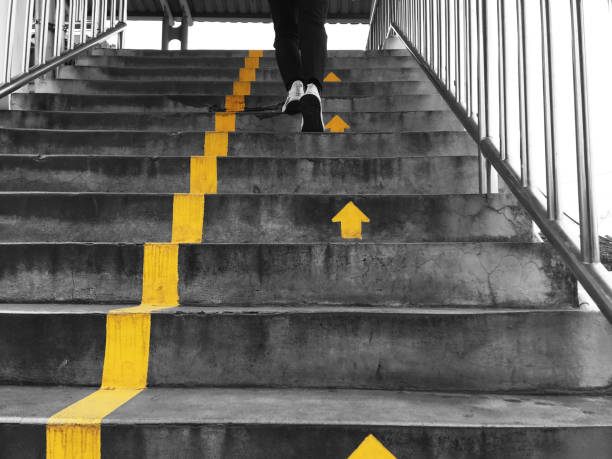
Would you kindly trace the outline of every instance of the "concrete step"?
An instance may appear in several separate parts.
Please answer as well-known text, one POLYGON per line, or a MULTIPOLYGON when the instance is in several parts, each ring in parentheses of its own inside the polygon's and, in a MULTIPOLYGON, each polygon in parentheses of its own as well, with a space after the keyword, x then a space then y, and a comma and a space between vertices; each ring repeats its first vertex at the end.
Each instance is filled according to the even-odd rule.
MULTIPOLYGON (((244 57, 214 57, 173 54, 164 56, 80 56, 75 61, 75 65, 86 66, 121 67, 137 67, 141 68, 156 67, 192 67, 197 66, 205 68, 231 68, 238 69, 244 67, 245 63, 244 57)), ((336 69, 351 68, 357 69, 366 68, 420 68, 418 63, 412 56, 388 56, 367 55, 356 57, 332 57, 327 59, 326 68, 327 73, 336 69)), ((260 68, 277 68, 277 63, 275 57, 264 57, 259 60, 260 68)))
MULTIPOLYGON (((181 305, 238 305, 295 304, 308 305, 433 306, 549 308, 572 307, 576 302, 576 284, 563 264, 547 245, 540 243, 386 243, 347 242, 320 244, 185 244, 178 247, 178 289, 181 305)), ((88 303, 135 304, 141 301, 144 245, 112 243, 1 243, 0 248, 0 303, 88 303)))
MULTIPOLYGON (((476 145, 466 132, 446 132, 361 133, 327 134, 271 133, 249 133, 239 132, 229 134, 228 156, 270 157, 293 158, 297 157, 322 158, 388 158, 426 156, 476 156, 476 145)), ((204 151, 205 139, 204 129, 192 132, 106 131, 80 131, 13 129, 0 129, 0 151, 7 155, 96 155, 184 157, 202 155, 204 151)))
MULTIPOLYGON (((153 94, 224 95, 233 93, 233 81, 141 81, 83 80, 52 80, 48 79, 35 81, 29 87, 30 92, 78 94, 153 94)), ((393 95, 436 94, 436 90, 430 82, 424 81, 398 81, 394 82, 347 82, 339 84, 325 86, 324 91, 325 97, 384 96, 393 95)), ((281 82, 256 82, 251 83, 250 92, 253 96, 277 96, 283 100, 287 93, 281 82)))
MULTIPOLYGON (((59 77, 63 79, 94 80, 138 80, 187 81, 195 80, 200 82, 207 81, 235 81, 240 77, 237 69, 228 67, 222 68, 205 68, 200 66, 175 68, 171 67, 155 67, 143 69, 128 67, 109 67, 65 66, 60 68, 59 77)), ((364 69, 344 68, 338 68, 333 72, 342 80, 342 84, 358 82, 422 81, 429 81, 426 75, 420 68, 368 68, 364 69)), ((256 70, 256 82, 268 81, 277 82, 282 82, 280 73, 277 68, 267 67, 256 70)), ((332 87, 337 83, 325 83, 325 91, 332 87)))
MULTIPOLYGON (((10 97, 13 110, 41 110, 99 112, 176 112, 211 112, 224 110, 226 101, 224 96, 181 95, 175 94, 164 95, 150 94, 100 95, 84 95, 48 93, 16 93, 10 97)), ((323 110, 328 113, 351 112, 392 112, 412 110, 449 110, 440 95, 434 94, 332 98, 324 97, 323 110)), ((280 112, 285 96, 246 96, 245 101, 246 111, 269 112, 280 112)))
MULTIPOLYGON (((358 388, 362 389, 521 392, 555 393, 608 391, 612 377, 612 327, 599 312, 574 310, 491 310, 339 307, 268 307, 248 308, 222 307, 179 307, 151 313, 151 339, 147 384, 150 388, 164 386, 358 388)), ((106 342, 106 314, 118 305, 0 305, 0 352, 3 364, 0 368, 0 380, 5 384, 79 385, 100 386, 106 342)))
MULTIPOLYGON (((231 156, 217 160, 218 192, 222 193, 357 194, 460 194, 477 193, 477 157, 459 157, 349 158, 293 158, 290 151, 285 158, 271 157, 249 157, 231 156)), ((0 156, 0 169, 3 179, 0 183, 0 191, 115 192, 148 193, 190 193, 190 157, 154 157, 158 149, 162 153, 164 145, 160 144, 150 151, 143 147, 142 154, 151 156, 119 156, 124 149, 127 154, 137 152, 124 146, 104 148, 84 145, 79 145, 79 153, 86 154, 88 149, 116 156, 74 156, 58 155, 44 157, 13 155, 0 156)), ((58 153, 71 152, 56 145, 58 153)), ((239 154, 249 154, 246 150, 239 154)))
MULTIPOLYGON (((192 459, 206 457, 225 459, 314 458, 346 459, 370 434, 374 436, 397 458, 425 457, 470 459, 478 457, 508 459, 575 458, 608 459, 612 450, 612 398, 605 396, 531 396, 347 390, 220 388, 152 388, 146 390, 104 418, 101 429, 101 453, 103 458, 134 457, 134 451, 139 452, 139 457, 192 459)), ((93 392, 92 388, 31 387, 8 386, 0 388, 0 455, 14 459, 44 459, 46 441, 45 430, 47 418, 93 392)))
MULTIPOLYGON (((177 112, 171 113, 129 113, 125 112, 111 113, 32 111, 0 111, 0 128, 71 130, 99 130, 124 131, 128 130, 165 132, 212 131, 216 129, 216 113, 177 112)), ((357 132, 420 132, 463 131, 463 126, 451 111, 445 110, 411 111, 391 113, 337 113, 349 126, 348 131, 357 132)), ((301 133, 301 116, 289 116, 276 111, 254 113, 243 113, 237 115, 236 130, 259 132, 301 133)), ((324 116, 324 123, 329 123, 337 114, 327 112, 324 116)))
MULTIPOLYGON (((477 195, 463 196, 356 196, 301 195, 216 195, 205 196, 203 242, 218 243, 263 243, 342 242, 339 225, 330 220, 351 200, 372 220, 362 230, 363 240, 370 242, 442 242, 465 241, 530 241, 532 232, 531 223, 526 213, 511 199, 500 195, 487 199, 477 195)), ((0 193, 0 241, 11 242, 165 242, 172 240, 173 195, 145 194, 132 194, 0 193)))
MULTIPOLYGON (((189 50, 170 50, 166 51, 162 50, 146 49, 122 49, 96 48, 89 51, 90 55, 95 56, 129 56, 166 57, 184 56, 191 57, 213 57, 220 58, 245 57, 249 55, 250 50, 213 50, 209 49, 189 50)), ((411 57, 411 53, 407 50, 378 50, 374 51, 354 50, 327 50, 328 58, 365 57, 406 56, 411 57)), ((275 58, 275 50, 263 50, 264 57, 269 58, 275 58)))

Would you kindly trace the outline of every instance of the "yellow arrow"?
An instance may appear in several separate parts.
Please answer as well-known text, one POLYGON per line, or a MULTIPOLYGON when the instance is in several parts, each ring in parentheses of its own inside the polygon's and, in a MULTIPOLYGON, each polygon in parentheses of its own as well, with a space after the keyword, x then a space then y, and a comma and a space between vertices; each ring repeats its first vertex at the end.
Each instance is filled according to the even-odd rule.
POLYGON ((336 115, 326 124, 325 128, 330 130, 331 132, 336 133, 341 133, 345 131, 346 129, 350 129, 350 127, 340 116, 336 115))
POLYGON ((371 221, 351 200, 332 220, 333 223, 341 222, 341 235, 343 239, 362 239, 362 223, 367 223, 371 221))
POLYGON ((324 82, 341 82, 341 80, 334 72, 330 72, 324 79, 324 82))
POLYGON ((385 448, 373 435, 369 435, 349 457, 348 459, 396 459, 396 457, 385 448))

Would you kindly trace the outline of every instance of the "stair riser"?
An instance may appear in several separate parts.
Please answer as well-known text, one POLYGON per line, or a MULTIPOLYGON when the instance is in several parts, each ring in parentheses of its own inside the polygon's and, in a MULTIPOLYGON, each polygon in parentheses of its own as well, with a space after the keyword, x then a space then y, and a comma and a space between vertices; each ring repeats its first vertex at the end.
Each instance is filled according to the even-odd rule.
MULTIPOLYGON (((434 306, 547 307, 567 307, 575 303, 575 283, 557 258, 542 244, 455 244, 444 244, 234 245, 180 245, 178 266, 179 278, 178 290, 182 304, 276 304, 297 303, 306 304, 434 306)), ((0 246, 0 302, 30 303, 57 302, 80 303, 138 303, 141 299, 143 247, 139 245, 8 244, 0 246)))
MULTIPOLYGON (((489 202, 478 196, 454 197, 349 197, 269 195, 257 196, 210 195, 205 197, 203 241, 215 243, 238 242, 261 243, 342 241, 338 224, 332 223, 331 218, 351 200, 370 218, 371 222, 363 226, 363 239, 369 242, 488 241, 530 241, 531 224, 526 214, 508 199, 494 198, 489 202)), ((172 239, 173 195, 62 195, 26 194, 22 195, 0 195, 0 241, 11 242, 166 242, 172 239)))
MULTIPOLYGON (((141 425, 116 424, 103 421, 101 435, 103 459, 112 459, 121 457, 159 459, 165 458, 198 459, 205 457, 224 459, 262 459, 299 457, 345 459, 368 435, 373 434, 398 458, 410 457, 468 459, 478 458, 531 459, 551 458, 560 459, 575 459, 582 456, 591 459, 609 459, 612 448, 612 427, 563 428, 509 427, 413 426, 409 427, 365 425, 311 425, 235 424, 213 423, 203 425, 167 424, 141 425)), ((2 424, 0 428, 0 456, 14 459, 45 459, 45 424, 2 424)))
MULTIPOLYGON (((148 81, 152 80, 173 81, 236 81, 239 77, 239 73, 236 69, 228 68, 213 69, 196 67, 179 69, 167 68, 151 68, 144 71, 139 69, 129 68, 67 66, 60 68, 60 78, 65 79, 98 80, 141 80, 148 81)), ((426 74, 417 68, 394 69, 396 68, 367 69, 355 70, 348 68, 334 70, 343 83, 368 82, 413 81, 428 81, 426 74)), ((273 68, 264 68, 256 70, 256 82, 272 81, 281 83, 282 79, 279 71, 273 68)), ((326 91, 337 83, 327 81, 324 85, 326 91)))
MULTIPOLYGON (((13 111, 0 113, 0 126, 13 128, 76 130, 131 130, 164 132, 215 131, 215 114, 203 113, 171 113, 167 114, 125 113, 108 115, 101 113, 59 113, 13 111)), ((451 111, 432 111, 430 112, 412 112, 388 114, 381 113, 369 114, 339 114, 350 127, 347 132, 423 132, 460 131, 464 128, 451 111)), ((236 123, 236 130, 261 132, 300 133, 301 127, 301 117, 285 115, 271 111, 253 115, 238 116, 236 123)), ((334 115, 327 112, 324 116, 324 123, 328 123, 334 115)))
MULTIPOLYGON (((179 94, 212 95, 233 94, 233 82, 216 82, 204 81, 200 82, 188 81, 130 81, 126 82, 110 81, 64 80, 42 80, 32 84, 30 88, 35 92, 77 94, 179 94)), ((436 91, 431 83, 420 81, 408 81, 404 82, 379 82, 346 83, 335 85, 327 85, 324 90, 324 96, 329 97, 384 96, 392 94, 402 95, 425 94, 436 94, 436 91)), ((280 82, 255 82, 251 84, 250 94, 254 96, 276 96, 283 99, 286 95, 286 90, 280 82)))
MULTIPOLYGON (((231 68, 238 69, 246 65, 243 57, 228 58, 224 57, 206 57, 182 56, 181 55, 169 57, 107 56, 94 56, 78 57, 75 65, 86 66, 131 67, 141 68, 154 67, 195 67, 199 66, 203 68, 231 68)), ((327 59, 326 66, 327 72, 345 68, 361 69, 366 68, 419 68, 419 64, 413 58, 402 56, 385 56, 381 57, 352 57, 340 58, 332 57, 327 59)), ((276 58, 271 57, 264 57, 259 60, 260 68, 277 68, 276 58)))
MULTIPOLYGON (((356 158, 371 158, 374 154, 385 158, 424 156, 460 156, 476 154, 476 145, 465 132, 439 132, 431 133, 357 134, 312 134, 306 135, 290 133, 281 134, 247 133, 229 134, 228 156, 293 158, 297 157, 356 158)), ((0 130, 0 150, 6 155, 94 155, 179 157, 198 156, 204 153, 204 131, 179 133, 106 131, 100 132, 79 132, 12 130, 0 130)))
MULTIPOLYGON (((313 159, 249 158, 232 157, 217 159, 218 192, 222 193, 357 194, 410 194, 477 193, 477 165, 475 157, 450 157, 370 159, 313 159), (344 170, 341 175, 336 174, 338 170, 344 170)), ((0 160, 0 172, 4 175, 0 185, 0 191, 109 192, 162 193, 190 193, 190 158, 120 157, 76 157, 64 156, 39 158, 31 157, 12 157, 2 156, 0 160)))
MULTIPOLYGON (((612 378, 612 364, 606 356, 612 349, 610 326, 600 314, 575 312, 474 314, 449 313, 383 313, 359 311, 319 312, 315 309, 304 313, 273 311, 255 313, 219 311, 211 312, 182 308, 175 312, 153 313, 151 325, 151 343, 147 384, 150 388, 167 386, 349 388, 396 390, 537 392, 548 393, 607 389, 612 378), (558 339, 559 330, 568 333, 565 340, 558 339)), ((5 384, 100 385, 104 360, 106 320, 104 314, 38 314, 0 313, 0 347, 3 365, 0 371, 0 381, 5 384)))
MULTIPOLYGON (((118 112, 205 112, 222 111, 225 107, 225 98, 221 96, 177 95, 81 95, 59 94, 37 94, 15 93, 11 99, 13 110, 36 110, 118 112)), ((431 94, 427 95, 407 95, 392 97, 325 98, 323 108, 325 113, 372 112, 388 112, 424 110, 444 110, 448 108, 439 95, 431 94)), ((284 97, 270 96, 246 96, 245 101, 246 109, 253 111, 280 112, 284 97)))
MULTIPOLYGON (((244 50, 212 50, 208 49, 190 50, 155 50, 149 49, 145 50, 139 49, 115 49, 95 48, 90 51, 90 56, 116 56, 139 57, 186 57, 243 58, 248 56, 249 52, 244 50)), ((328 58, 356 58, 373 57, 402 56, 407 59, 412 59, 411 53, 407 50, 378 50, 374 51, 352 50, 328 50, 327 53, 328 58)), ((275 58, 275 50, 263 50, 263 57, 268 58, 275 58)))

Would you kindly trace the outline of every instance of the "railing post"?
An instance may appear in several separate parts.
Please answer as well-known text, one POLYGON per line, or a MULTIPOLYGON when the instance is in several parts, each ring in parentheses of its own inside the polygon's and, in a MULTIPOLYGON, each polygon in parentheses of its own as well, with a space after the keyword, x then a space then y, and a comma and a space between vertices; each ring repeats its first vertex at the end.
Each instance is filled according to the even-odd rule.
POLYGON ((521 182, 524 187, 531 187, 531 178, 529 134, 528 86, 528 69, 526 55, 527 50, 526 43, 525 5, 524 0, 517 0, 517 21, 518 43, 518 64, 519 100, 520 149, 521 169, 521 182))
POLYGON ((53 58, 59 55, 63 52, 64 40, 64 31, 65 9, 65 0, 55 0, 55 14, 54 18, 55 22, 54 45, 53 46, 53 58))
POLYGON ((508 128, 507 115, 507 105, 508 107, 507 90, 506 61, 506 19, 505 0, 498 0, 497 4, 498 22, 498 30, 499 82, 499 124, 500 152, 502 160, 506 160, 508 153, 508 137, 507 132, 508 128))
MULTIPOLYGON (((128 14, 127 13, 127 0, 119 0, 119 21, 122 22, 127 23, 128 14)), ((125 45, 125 32, 123 31, 118 34, 118 48, 123 49, 125 45)))
POLYGON ((554 90, 552 68, 552 49, 551 38, 550 9, 549 0, 540 0, 541 25, 543 96, 543 110, 544 130, 545 152, 547 195, 547 211, 549 220, 557 220, 560 216, 558 181, 557 150, 556 145, 556 135, 554 115, 554 90))
POLYGON ((598 224, 593 188, 589 111, 587 69, 584 29, 584 16, 582 0, 570 0, 571 9, 574 91, 576 142, 578 194, 580 221, 581 255, 584 263, 599 263, 600 259, 598 224))

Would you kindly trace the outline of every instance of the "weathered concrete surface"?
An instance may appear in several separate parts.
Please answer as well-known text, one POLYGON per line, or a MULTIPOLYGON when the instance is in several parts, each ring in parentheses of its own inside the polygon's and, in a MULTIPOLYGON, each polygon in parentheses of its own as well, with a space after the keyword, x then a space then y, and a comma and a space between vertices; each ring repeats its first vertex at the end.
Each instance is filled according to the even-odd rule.
MULTIPOLYGON (((612 349, 612 328, 600 313, 574 310, 535 311, 531 310, 505 311, 445 309, 431 310, 396 308, 320 307, 181 307, 153 313, 148 386, 216 387, 235 386, 270 387, 320 387, 381 389, 394 390, 487 391, 555 393, 608 390, 612 381, 612 363, 608 357, 612 349)), ((106 324, 104 313, 119 306, 53 305, 0 305, 0 382, 7 384, 99 385, 101 380, 106 324)))
MULTIPOLYGON (((347 133, 339 134, 257 133, 229 133, 228 157, 333 158, 381 158, 435 156, 475 156, 477 151, 475 144, 466 132, 347 133)), ((204 132, 91 131, 36 130, 20 129, 0 130, 0 155, 92 155, 185 157, 204 155, 204 132)))
MULTIPOLYGON (((188 55, 173 55, 167 56, 85 56, 76 58, 75 65, 86 66, 131 67, 146 68, 151 67, 161 67, 184 66, 188 67, 199 66, 206 68, 221 68, 226 67, 238 69, 244 66, 244 57, 204 57, 188 55)), ((357 57, 332 57, 327 60, 326 71, 332 71, 343 68, 420 68, 417 62, 413 57, 403 56, 380 56, 364 55, 357 57)), ((272 57, 263 57, 259 62, 261 68, 277 68, 276 58, 272 57)))
POLYGON ((78 303, 140 303, 142 288, 143 246, 138 244, 7 244, 0 244, 0 303, 51 303, 55 302, 78 303))
MULTIPOLYGON (((41 110, 99 112, 206 112, 221 111, 225 109, 225 97, 220 95, 211 96, 194 94, 190 95, 170 94, 166 95, 148 94, 100 95, 83 95, 48 93, 17 93, 12 96, 12 107, 16 110, 41 110)), ((432 110, 447 109, 439 95, 435 94, 381 96, 371 97, 365 96, 336 98, 324 97, 323 109, 325 113, 354 112, 388 112, 412 110, 432 110)), ((284 97, 274 96, 248 96, 244 99, 247 111, 259 111, 280 113, 284 97)))
MULTIPOLYGON (((179 293, 181 304, 313 304, 415 306, 469 306, 555 308, 573 306, 576 300, 575 282, 561 263, 544 244, 514 243, 428 243, 410 244, 388 243, 330 243, 326 244, 226 244, 181 245, 179 249, 179 293)), ((141 299, 143 246, 136 244, 0 244, 0 302, 137 303, 141 299)))
POLYGON ((345 244, 242 245, 204 245, 182 246, 179 255, 179 293, 183 304, 280 304, 290 302, 304 304, 414 305, 516 307, 561 307, 575 304, 575 286, 562 263, 543 244, 486 243, 417 244, 345 244))
MULTIPOLYGON (((297 457, 347 458, 368 434, 373 434, 397 457, 534 459, 549 458, 574 459, 581 457, 608 459, 612 453, 612 438, 610 424, 611 401, 609 397, 565 397, 482 395, 472 396, 449 394, 368 391, 209 389, 148 389, 102 421, 102 458, 139 457, 257 459, 297 457)), ((84 389, 5 387, 0 392, 6 422, 0 429, 0 438, 4 440, 28 430, 31 441, 23 443, 23 450, 8 450, 16 455, 7 456, 3 453, 14 445, 14 441, 0 441, 0 454, 16 459, 44 458, 44 418, 61 403, 67 404, 87 394, 84 389)))
MULTIPOLYGON (((51 129, 62 130, 130 130, 164 132, 207 131, 215 131, 215 115, 207 113, 125 113, 117 113, 111 116, 101 113, 28 111, 0 112, 0 126, 7 128, 51 129)), ((390 114, 368 113, 351 114, 343 113, 325 113, 323 122, 328 123, 335 115, 342 117, 353 132, 419 132, 460 131, 464 129, 452 112, 446 110, 416 111, 390 114)), ((262 131, 290 132, 300 133, 301 120, 297 117, 291 117, 274 112, 269 112, 256 115, 247 115, 239 116, 236 125, 237 130, 262 131), (280 120, 282 125, 275 125, 280 120)))
MULTIPOLYGON (((239 74, 238 70, 234 68, 225 68, 181 67, 177 68, 171 67, 165 67, 149 68, 144 70, 131 67, 98 67, 76 66, 65 66, 60 68, 59 77, 63 79, 92 80, 137 80, 150 81, 154 80, 169 81, 237 81, 239 74)), ((350 68, 338 68, 333 71, 341 80, 348 82, 363 82, 418 81, 428 81, 425 73, 420 68, 376 68, 356 69, 350 68)), ((281 75, 277 68, 268 67, 256 70, 256 82, 268 81, 281 82, 281 75)), ((336 83, 325 83, 325 92, 336 83)))
MULTIPOLYGON (((424 194, 447 193, 476 193, 477 162, 475 157, 337 158, 264 158, 231 156, 218 160, 218 191, 222 193, 361 194, 424 194)), ((100 153, 107 153, 113 156, 32 156, 10 155, 0 156, 0 171, 4 179, 0 184, 0 191, 111 192, 165 193, 186 193, 190 191, 190 157, 151 157, 119 156, 122 146, 96 149, 100 153)), ((202 141, 200 136, 194 136, 191 151, 199 151, 198 143, 202 141)), ((160 153, 180 153, 171 149, 165 150, 162 142, 157 147, 160 153)), ((84 145, 76 153, 86 153, 84 145)), ((147 154, 146 143, 142 146, 143 154, 147 154)))
MULTIPOLYGON (((345 196, 311 195, 217 195, 205 197, 203 241, 216 243, 247 242, 269 243, 278 242, 311 242, 342 241, 338 225, 331 223, 331 218, 351 200, 372 220, 363 229, 363 238, 370 242, 476 241, 531 241, 532 224, 526 213, 511 199, 500 196, 488 200, 480 196, 345 196)), ((84 194, 25 193, 13 194, 0 193, 0 240, 10 242, 168 242, 172 237, 173 195, 143 194, 84 194)))
MULTIPOLYGON (((229 81, 150 81, 66 80, 38 80, 30 85, 30 89, 35 92, 81 94, 197 94, 204 95, 233 94, 233 83, 229 81)), ((324 90, 325 96, 334 97, 376 96, 395 94, 435 94, 436 90, 429 81, 408 81, 382 82, 349 82, 339 85, 325 85, 324 90)), ((286 90, 280 81, 264 82, 254 81, 251 85, 251 94, 255 96, 277 96, 282 99, 286 94, 286 90)))

